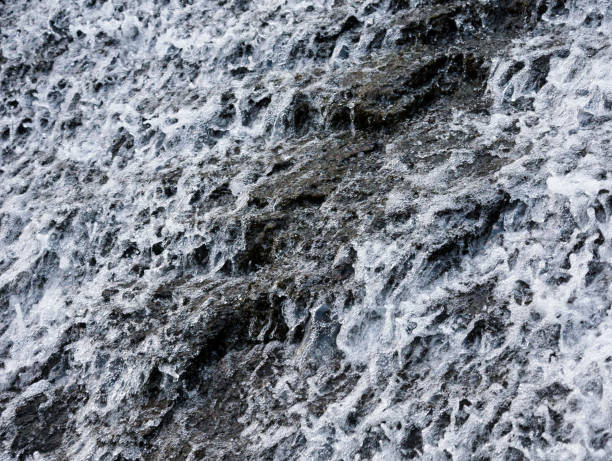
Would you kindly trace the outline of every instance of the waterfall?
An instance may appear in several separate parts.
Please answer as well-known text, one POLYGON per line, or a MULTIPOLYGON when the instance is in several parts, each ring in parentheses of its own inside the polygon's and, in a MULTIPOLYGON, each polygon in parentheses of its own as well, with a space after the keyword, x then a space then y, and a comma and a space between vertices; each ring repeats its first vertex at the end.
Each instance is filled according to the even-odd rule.
POLYGON ((612 456, 612 291, 612 72, 612 5, 607 0, 467 1, 347 0, 73 0, 16 1, 0 9, 0 460, 403 460, 609 460, 612 456))

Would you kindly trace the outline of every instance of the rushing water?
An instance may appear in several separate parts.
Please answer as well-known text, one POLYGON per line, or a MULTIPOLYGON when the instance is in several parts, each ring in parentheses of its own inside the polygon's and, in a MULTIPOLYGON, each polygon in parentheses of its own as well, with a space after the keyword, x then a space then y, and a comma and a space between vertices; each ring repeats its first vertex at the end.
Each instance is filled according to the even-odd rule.
POLYGON ((540 1, 539 18, 513 36, 473 19, 498 3, 483 1, 463 10, 455 2, 297 1, 45 1, 0 5, 2 88, 0 128, 0 405, 4 459, 218 459, 389 460, 402 459, 609 460, 612 456, 612 321, 610 317, 612 264, 612 4, 604 0, 540 1), (483 56, 484 93, 470 93, 477 76, 455 88, 455 58, 466 71, 470 55, 483 56), (450 23, 438 29, 434 20, 413 37, 405 19, 424 16, 455 9, 450 23), (386 112, 376 126, 364 100, 371 95, 386 112), (425 76, 433 56, 442 55, 440 77, 425 76), (255 296, 254 308, 236 316, 219 305, 236 308, 255 296), (261 320, 257 313, 277 304, 279 312, 261 320), (398 87, 394 72, 407 80, 398 87))
MULTIPOLYGON (((550 33, 515 42, 505 54, 497 58, 487 86, 493 100, 492 117, 485 122, 476 120, 482 146, 490 146, 510 127, 516 127, 516 146, 510 153, 496 152, 508 161, 493 177, 519 205, 503 218, 503 228, 494 230, 496 235, 441 280, 424 288, 418 277, 419 264, 391 293, 383 289, 390 275, 374 269, 405 256, 406 249, 427 235, 415 235, 412 225, 397 242, 366 241, 360 244, 357 276, 363 279, 367 293, 361 309, 351 311, 343 320, 338 343, 352 362, 368 364, 356 391, 324 415, 317 430, 343 419, 351 410, 360 392, 385 382, 379 403, 363 422, 364 426, 381 424, 390 440, 400 432, 393 429, 405 415, 413 413, 419 402, 441 397, 451 399, 450 407, 461 408, 466 388, 447 390, 444 385, 449 363, 465 361, 465 342, 472 342, 477 358, 473 365, 484 377, 501 355, 519 349, 528 365, 505 369, 503 383, 481 382, 474 395, 481 407, 466 409, 471 416, 462 427, 450 425, 435 448, 425 445, 426 459, 433 459, 445 449, 456 459, 470 459, 472 437, 502 406, 508 432, 498 434, 497 447, 515 444, 522 421, 539 417, 545 445, 531 448, 533 459, 608 459, 607 442, 594 443, 599 434, 608 434, 612 408, 610 404, 611 355, 610 324, 610 240, 612 97, 610 32, 612 17, 609 2, 574 2, 562 19, 550 18, 550 33), (452 323, 438 324, 450 292, 467 294, 478 284, 485 285, 495 279, 494 299, 508 299, 508 327, 500 339, 500 333, 474 319, 466 330, 453 331, 452 323), (408 347, 419 360, 426 360, 427 375, 417 394, 396 405, 391 398, 402 383, 392 378, 398 364, 395 358, 408 347), (542 388, 561 385, 573 390, 563 405, 572 408, 564 414, 565 436, 555 439, 555 408, 551 400, 542 399, 542 388), (550 71, 542 84, 535 83, 529 68, 550 61, 550 71), (430 350, 421 351, 423 338, 431 338, 430 350), (528 103, 528 110, 512 107, 516 101, 528 103), (477 341, 470 337, 470 330, 478 332, 477 341), (554 345, 554 335, 559 335, 558 350, 554 345)), ((475 184, 459 179, 443 194, 438 195, 416 219, 426 221, 438 210, 449 207, 449 197, 457 197, 473 188, 475 184)), ((438 190, 455 163, 465 162, 470 152, 456 151, 445 165, 426 178, 414 177, 410 180, 438 190)), ((337 449, 349 457, 355 440, 340 438, 337 449)), ((399 459, 392 443, 376 459, 399 459)), ((500 316, 492 299, 486 299, 483 307, 500 316)), ((464 114, 456 113, 456 129, 465 129, 464 114)))

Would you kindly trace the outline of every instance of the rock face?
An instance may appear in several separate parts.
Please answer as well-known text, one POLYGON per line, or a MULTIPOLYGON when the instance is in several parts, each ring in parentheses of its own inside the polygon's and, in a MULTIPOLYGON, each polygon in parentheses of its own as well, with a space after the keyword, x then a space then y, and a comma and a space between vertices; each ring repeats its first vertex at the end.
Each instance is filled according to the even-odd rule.
POLYGON ((46 0, 0 4, 0 422, 1 460, 122 460, 608 460, 612 458, 612 317, 612 193, 612 10, 607 0, 332 1, 46 0))

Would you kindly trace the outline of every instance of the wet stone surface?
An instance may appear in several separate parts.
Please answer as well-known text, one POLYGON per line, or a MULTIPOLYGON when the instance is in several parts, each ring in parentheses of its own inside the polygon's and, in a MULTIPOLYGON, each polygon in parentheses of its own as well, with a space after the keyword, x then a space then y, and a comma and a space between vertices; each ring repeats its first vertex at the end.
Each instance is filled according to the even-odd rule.
POLYGON ((0 458, 10 460, 449 460, 609 460, 612 456, 611 393, 612 162, 611 11, 607 1, 293 1, 81 0, 69 3, 47 0, 0 4, 0 458))

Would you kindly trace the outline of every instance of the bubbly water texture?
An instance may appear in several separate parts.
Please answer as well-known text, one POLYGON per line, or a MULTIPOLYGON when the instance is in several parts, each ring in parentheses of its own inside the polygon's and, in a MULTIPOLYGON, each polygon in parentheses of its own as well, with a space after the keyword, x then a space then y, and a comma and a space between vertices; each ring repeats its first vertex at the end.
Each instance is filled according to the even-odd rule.
MULTIPOLYGON (((375 272, 376 267, 402 257, 402 245, 415 240, 413 236, 390 243, 370 240, 359 245, 358 277, 363 278, 367 293, 362 306, 345 316, 338 342, 351 361, 368 364, 357 388, 365 389, 397 371, 392 360, 407 347, 413 350, 415 338, 432 338, 445 346, 427 352, 427 375, 416 396, 396 405, 389 398, 402 382, 390 378, 379 404, 363 425, 382 424, 392 441, 395 423, 414 411, 415 401, 432 399, 438 392, 449 362, 462 361, 466 342, 473 342, 478 359, 474 364, 478 371, 494 365, 498 357, 510 350, 520 350, 529 366, 502 371, 503 383, 482 382, 478 388, 480 408, 466 410, 473 415, 462 427, 446 431, 436 450, 425 445, 426 459, 435 459, 434 453, 445 449, 459 459, 470 459, 472 433, 480 431, 491 415, 505 413, 502 418, 520 425, 523 418, 540 418, 541 430, 547 432, 556 424, 554 405, 542 399, 542 389, 557 385, 568 389, 570 410, 564 419, 569 431, 565 441, 545 433, 546 446, 533 448, 533 459, 607 459, 611 455, 609 443, 588 445, 587 439, 608 432, 612 413, 610 393, 612 358, 610 303, 611 222, 609 213, 611 185, 612 92, 610 34, 612 22, 610 5, 605 2, 574 2, 562 26, 551 34, 516 42, 505 55, 497 58, 487 86, 493 98, 492 117, 485 123, 477 122, 481 145, 488 146, 509 126, 517 126, 516 150, 508 154, 508 163, 495 174, 495 180, 522 206, 518 213, 504 220, 502 229, 476 254, 462 258, 461 264, 440 281, 424 288, 417 275, 407 277, 389 294, 384 289, 388 274, 375 272), (492 279, 496 280, 495 298, 508 300, 509 327, 501 339, 476 320, 468 329, 468 334, 439 327, 437 318, 450 291, 468 294, 476 284, 486 285, 492 279), (507 78, 510 69, 518 62, 533 62, 551 54, 550 71, 543 87, 536 94, 526 68, 507 78), (533 109, 509 115, 508 102, 533 97, 533 109), (605 12, 599 27, 584 27, 585 17, 594 10, 605 12), (566 230, 565 220, 575 221, 577 226, 571 233, 566 230), (551 336, 560 336, 558 350, 552 347, 551 336), (529 293, 516 293, 529 286, 529 293)), ((318 423, 333 424, 350 411, 358 392, 328 411, 318 423)), ((448 164, 426 177, 414 176, 413 182, 435 189, 444 181, 448 164)), ((500 460, 505 446, 516 444, 516 434, 510 430, 497 438, 500 460)), ((431 214, 450 205, 448 194, 441 194, 428 206, 431 214)), ((350 454, 353 439, 338 441, 341 453, 350 454)), ((375 459, 399 459, 400 455, 392 450, 381 452, 375 459)), ((449 188, 467 191, 474 185, 460 180, 449 188)), ((457 128, 465 124, 462 113, 456 113, 457 128)), ((461 408, 462 392, 450 397, 461 408)), ((464 153, 455 152, 458 163, 464 153)), ((315 435, 325 427, 317 425, 315 435)))
MULTIPOLYGON (((0 193, 0 404, 4 459, 220 459, 338 459, 474 459, 609 460, 612 456, 612 244, 612 4, 605 0, 552 1, 536 25, 485 56, 484 110, 471 110, 443 90, 433 107, 389 125, 394 105, 383 90, 375 90, 378 105, 389 108, 379 129, 361 125, 358 93, 382 74, 391 74, 403 57, 424 76, 428 56, 460 46, 437 37, 393 56, 402 40, 401 14, 419 15, 428 2, 257 1, 253 2, 45 1, 0 6, 2 83, 0 193), (265 302, 237 310, 265 286, 265 302), (331 268, 341 281, 315 279, 322 267, 331 268), (317 157, 315 152, 352 150, 343 157, 317 157), (298 234, 315 222, 308 244, 298 234), (285 247, 270 234, 287 232, 285 247), (230 429, 209 430, 216 418, 230 429), (256 210, 269 213, 260 228, 256 210), (324 241, 332 233, 339 241, 335 247, 324 241), (289 294, 293 285, 301 286, 300 296, 289 294), (219 334, 200 333, 221 325, 219 334), (347 112, 333 112, 345 100, 347 112)), ((462 13, 453 18, 461 34, 474 28, 462 13)))

